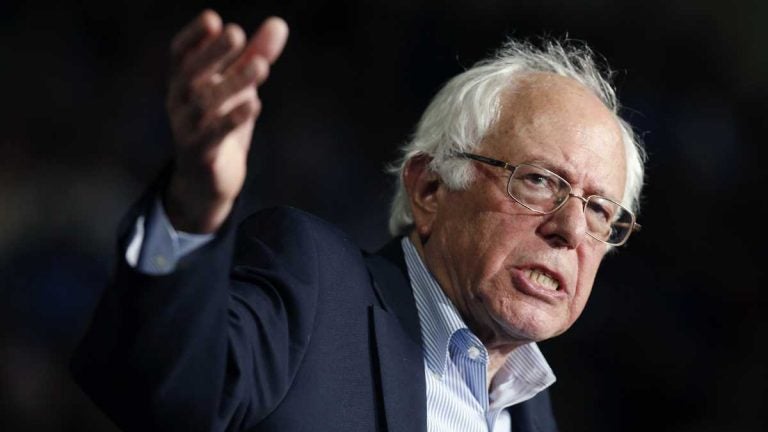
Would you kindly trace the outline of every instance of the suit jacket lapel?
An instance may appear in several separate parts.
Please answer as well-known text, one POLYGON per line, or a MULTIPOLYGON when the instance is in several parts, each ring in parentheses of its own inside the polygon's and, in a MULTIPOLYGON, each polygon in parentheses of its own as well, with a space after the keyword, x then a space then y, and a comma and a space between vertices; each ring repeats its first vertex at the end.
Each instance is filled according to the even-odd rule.
MULTIPOLYGON (((421 331, 417 310, 399 238, 393 240, 375 255, 366 256, 366 263, 373 279, 374 288, 382 306, 370 306, 370 320, 380 375, 380 383, 387 430, 391 432, 426 432, 426 391, 421 331)), ((557 428, 552 412, 547 390, 529 400, 509 408, 514 432, 556 432, 557 428)))
POLYGON ((558 428, 553 413, 548 391, 544 390, 528 401, 513 406, 507 409, 510 413, 512 422, 512 430, 516 432, 557 432, 558 428))
POLYGON ((381 302, 381 307, 374 305, 370 308, 370 320, 380 375, 380 385, 387 428, 391 432, 399 432, 426 431, 426 393, 421 333, 418 315, 399 239, 394 239, 377 254, 366 257, 367 266, 372 276, 374 287, 381 302))

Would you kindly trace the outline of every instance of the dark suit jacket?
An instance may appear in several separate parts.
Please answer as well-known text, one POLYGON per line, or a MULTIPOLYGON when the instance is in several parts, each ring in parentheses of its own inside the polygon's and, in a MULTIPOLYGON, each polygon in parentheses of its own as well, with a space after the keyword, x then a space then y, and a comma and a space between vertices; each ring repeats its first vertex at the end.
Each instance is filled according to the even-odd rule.
MULTIPOLYGON (((119 426, 128 431, 367 431, 418 432, 426 430, 426 401, 424 367, 418 316, 399 241, 393 241, 375 256, 363 253, 340 231, 320 219, 294 209, 280 208, 260 212, 246 220, 237 231, 226 225, 214 241, 182 260, 173 274, 162 276, 140 275, 122 260, 98 308, 91 326, 73 360, 73 374, 87 393, 119 426)), ((514 432, 547 432, 557 430, 546 391, 510 409, 514 432)))

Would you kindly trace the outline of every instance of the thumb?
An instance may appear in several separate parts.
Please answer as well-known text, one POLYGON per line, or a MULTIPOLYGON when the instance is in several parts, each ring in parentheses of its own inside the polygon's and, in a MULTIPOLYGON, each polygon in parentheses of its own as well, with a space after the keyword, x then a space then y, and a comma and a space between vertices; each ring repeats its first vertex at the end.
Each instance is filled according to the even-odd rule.
POLYGON ((276 17, 270 17, 263 22, 246 48, 246 56, 257 55, 263 57, 271 64, 275 62, 282 52, 288 38, 289 30, 287 23, 282 18, 276 17))

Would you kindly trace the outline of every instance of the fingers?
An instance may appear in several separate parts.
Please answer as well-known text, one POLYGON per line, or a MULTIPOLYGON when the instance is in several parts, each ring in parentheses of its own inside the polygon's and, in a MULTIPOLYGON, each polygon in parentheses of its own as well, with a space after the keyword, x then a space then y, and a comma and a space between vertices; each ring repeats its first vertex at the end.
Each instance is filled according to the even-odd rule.
POLYGON ((269 17, 259 28, 246 48, 245 55, 258 55, 265 58, 271 64, 275 62, 280 55, 286 43, 289 31, 286 22, 282 19, 278 17, 269 17))
POLYGON ((205 10, 191 22, 186 25, 174 38, 171 44, 171 56, 173 65, 178 65, 182 62, 186 54, 196 47, 201 46, 215 37, 221 30, 222 24, 221 19, 218 14, 210 10, 205 10))
POLYGON ((203 79, 226 68, 232 61, 236 59, 241 52, 245 44, 245 35, 243 31, 239 26, 232 24, 227 24, 218 36, 203 48, 193 53, 189 54, 181 66, 179 73, 181 79, 191 81, 203 79))
POLYGON ((230 23, 223 27, 221 19, 214 11, 206 10, 180 31, 171 44, 172 67, 168 93, 170 105, 182 105, 188 102, 195 86, 203 86, 228 66, 235 61, 245 45, 245 34, 239 26, 230 23))
POLYGON ((283 19, 276 17, 268 18, 260 27, 245 48, 245 34, 238 25, 228 24, 222 28, 221 19, 214 11, 206 10, 188 25, 174 38, 171 47, 175 80, 190 83, 199 80, 207 80, 210 75, 224 71, 229 65, 238 68, 246 68, 248 63, 255 62, 257 70, 257 84, 264 83, 269 73, 268 65, 275 62, 284 48, 288 35, 288 27, 283 19))
MULTIPOLYGON (((281 53, 285 45, 288 35, 288 28, 286 23, 281 18, 275 17, 271 17, 265 21, 255 33, 235 62, 229 67, 237 70, 243 68, 251 68, 255 69, 255 82, 258 86, 265 82, 269 74, 270 65, 275 62, 281 53)), ((227 71, 226 75, 229 75, 229 71, 227 71)))
POLYGON ((227 100, 234 96, 255 83, 258 76, 264 74, 263 65, 257 58, 252 61, 231 66, 219 80, 214 80, 204 87, 205 95, 199 95, 202 99, 199 103, 211 107, 219 107, 225 104, 227 100))
POLYGON ((258 115, 261 109, 261 102, 257 99, 247 99, 246 101, 234 107, 225 114, 214 119, 210 122, 204 130, 199 140, 202 143, 214 143, 218 142, 224 137, 249 120, 258 115))
MULTIPOLYGON (((259 75, 264 74, 264 65, 257 59, 245 62, 240 61, 230 66, 221 74, 206 82, 209 83, 207 98, 202 102, 215 106, 220 104, 227 98, 237 93, 247 87, 253 85, 259 75)), ((201 84, 205 87, 206 83, 201 84)))
POLYGON ((265 81, 269 74, 270 65, 279 57, 287 40, 288 28, 284 20, 275 17, 267 19, 259 28, 248 43, 240 26, 232 24, 223 25, 220 17, 214 12, 209 10, 202 13, 179 32, 171 44, 173 66, 167 104, 177 142, 190 145, 222 137, 247 120, 253 120, 259 114, 261 105, 256 93, 256 87, 265 81))
POLYGON ((256 70, 247 63, 236 67, 229 67, 238 57, 245 44, 245 35, 241 28, 229 23, 214 36, 207 31, 215 26, 210 23, 218 19, 218 15, 208 12, 217 18, 211 22, 207 11, 187 26, 173 42, 172 50, 187 48, 186 52, 175 51, 174 56, 179 59, 172 73, 169 85, 168 108, 172 116, 179 115, 179 110, 191 117, 182 123, 188 125, 197 123, 207 113, 215 112, 217 107, 228 97, 238 92, 244 87, 254 83, 256 70), (230 70, 225 75, 222 71, 226 69, 230 70))
POLYGON ((215 75, 206 80, 199 80, 191 84, 187 90, 188 94, 185 103, 174 103, 169 100, 169 109, 179 117, 180 125, 188 129, 195 130, 199 128, 205 128, 215 118, 223 115, 230 111, 232 107, 247 99, 258 101, 254 84, 260 71, 260 61, 252 61, 244 64, 230 67, 224 75, 215 75))
MULTIPOLYGON (((190 150, 192 155, 202 155, 209 151, 216 151, 219 145, 226 136, 254 119, 261 112, 261 101, 256 98, 243 98, 233 102, 232 107, 221 115, 207 115, 203 118, 199 117, 200 113, 193 113, 194 108, 189 108, 187 113, 183 114, 179 120, 190 126, 181 126, 182 134, 175 137, 184 143, 180 148, 185 153, 190 150)), ((241 144, 247 146, 249 141, 241 144)))

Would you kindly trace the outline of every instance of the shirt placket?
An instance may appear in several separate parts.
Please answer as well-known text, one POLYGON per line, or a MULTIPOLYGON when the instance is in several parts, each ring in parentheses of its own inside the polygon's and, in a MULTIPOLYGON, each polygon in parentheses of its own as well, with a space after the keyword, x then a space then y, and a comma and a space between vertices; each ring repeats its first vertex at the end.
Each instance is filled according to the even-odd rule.
POLYGON ((487 371, 488 355, 487 351, 480 341, 466 329, 461 329, 456 332, 450 343, 451 359, 459 372, 464 382, 477 402, 478 412, 486 421, 488 430, 493 430, 493 418, 489 414, 489 398, 487 384, 487 371))

